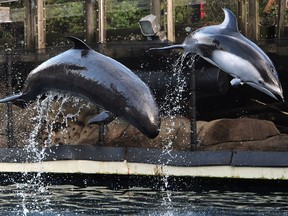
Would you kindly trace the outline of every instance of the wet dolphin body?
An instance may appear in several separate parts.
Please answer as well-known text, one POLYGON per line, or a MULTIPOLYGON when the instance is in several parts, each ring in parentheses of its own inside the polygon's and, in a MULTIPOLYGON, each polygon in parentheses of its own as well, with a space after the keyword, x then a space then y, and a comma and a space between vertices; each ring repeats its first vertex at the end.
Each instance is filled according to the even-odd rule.
POLYGON ((87 99, 93 103, 104 108, 103 112, 89 120, 89 124, 98 123, 109 122, 113 120, 115 116, 123 117, 130 123, 140 130, 144 134, 150 138, 154 138, 158 135, 160 122, 158 108, 152 95, 150 90, 144 82, 130 70, 122 64, 111 58, 103 55, 93 50, 82 41, 74 37, 67 37, 74 42, 74 47, 44 62, 29 73, 24 85, 22 93, 2 99, 0 103, 18 100, 19 101, 28 101, 35 100, 37 96, 49 91, 55 91, 64 92, 87 99))
POLYGON ((195 31, 188 35, 182 44, 159 48, 152 48, 152 50, 159 49, 170 49, 181 48, 186 52, 200 55, 201 57, 235 78, 231 81, 231 85, 242 85, 245 83, 259 90, 276 99, 281 99, 284 101, 282 88, 275 68, 272 62, 266 54, 255 44, 240 33, 235 15, 229 10, 225 8, 224 10, 225 16, 224 22, 218 25, 204 27, 195 31))

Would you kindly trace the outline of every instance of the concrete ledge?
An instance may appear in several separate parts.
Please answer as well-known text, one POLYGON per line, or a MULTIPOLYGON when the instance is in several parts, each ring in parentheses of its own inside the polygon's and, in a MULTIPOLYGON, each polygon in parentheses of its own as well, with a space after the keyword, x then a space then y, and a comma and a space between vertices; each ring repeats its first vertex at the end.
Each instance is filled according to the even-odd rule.
POLYGON ((92 146, 82 145, 75 146, 71 145, 63 145, 43 149, 38 152, 29 152, 25 149, 17 148, 0 148, 0 173, 38 173, 79 174, 108 175, 155 176, 196 177, 223 178, 254 179, 288 180, 288 152, 258 152, 202 151, 198 152, 184 151, 174 151, 166 152, 161 149, 144 148, 92 146), (39 154, 42 157, 38 158, 39 154))
POLYGON ((97 175, 101 174, 110 175, 128 175, 135 176, 139 175, 144 176, 159 176, 182 177, 198 177, 221 178, 253 179, 285 180, 288 180, 288 168, 250 167, 217 166, 186 167, 170 166, 153 164, 135 163, 130 163, 126 161, 122 162, 107 162, 99 161, 77 160, 71 160, 65 161, 48 161, 37 163, 0 163, 0 173, 35 173, 74 174, 93 174, 97 175))

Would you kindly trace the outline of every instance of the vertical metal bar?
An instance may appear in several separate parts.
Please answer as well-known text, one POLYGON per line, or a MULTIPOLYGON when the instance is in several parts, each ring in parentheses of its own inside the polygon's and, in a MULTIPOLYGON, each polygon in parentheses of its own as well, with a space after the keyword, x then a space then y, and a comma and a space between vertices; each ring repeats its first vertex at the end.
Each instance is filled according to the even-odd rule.
POLYGON ((194 151, 197 149, 197 126, 196 122, 197 118, 196 104, 196 82, 195 67, 195 63, 194 61, 190 72, 190 108, 190 134, 191 150, 194 151))
POLYGON ((99 0, 98 3, 98 7, 99 11, 98 16, 99 18, 98 19, 99 35, 99 41, 100 43, 104 43, 106 40, 106 34, 105 29, 106 17, 105 4, 105 0, 99 0))
POLYGON ((102 146, 105 144, 105 124, 100 124, 99 127, 99 145, 102 146))
MULTIPOLYGON (((98 133, 99 133, 98 145, 102 146, 105 145, 105 125, 104 123, 100 123, 99 125, 99 129, 98 133)), ((98 113, 101 113, 103 110, 103 108, 98 108, 98 113)))
POLYGON ((94 1, 92 0, 85 0, 84 3, 85 7, 84 14, 86 22, 85 23, 85 33, 86 41, 89 43, 95 42, 94 41, 95 26, 94 19, 95 21, 94 1))
MULTIPOLYGON (((12 103, 8 101, 7 106, 7 132, 8 146, 9 148, 14 147, 14 142, 13 125, 14 127, 13 116, 12 103)), ((9 50, 6 54, 7 64, 7 74, 6 78, 7 82, 6 81, 7 87, 7 95, 12 95, 13 91, 12 86, 12 56, 10 51, 9 50)))

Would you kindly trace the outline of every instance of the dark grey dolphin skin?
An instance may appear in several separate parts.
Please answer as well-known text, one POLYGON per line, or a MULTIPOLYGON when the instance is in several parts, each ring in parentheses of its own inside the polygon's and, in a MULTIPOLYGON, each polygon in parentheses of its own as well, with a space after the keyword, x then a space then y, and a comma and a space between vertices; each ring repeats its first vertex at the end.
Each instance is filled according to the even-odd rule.
POLYGON ((74 42, 74 47, 44 62, 29 73, 24 85, 22 93, 5 98, 0 100, 1 103, 18 100, 19 101, 30 101, 35 100, 37 96, 49 91, 53 91, 69 93, 72 95, 84 98, 106 110, 89 120, 89 124, 98 123, 107 123, 113 120, 115 116, 122 117, 138 129, 145 135, 150 138, 155 138, 159 133, 159 128, 160 124, 158 107, 147 85, 129 69, 117 61, 107 56, 101 54, 93 50, 80 39, 73 37, 67 37, 74 42))
POLYGON ((236 17, 229 9, 224 8, 225 18, 221 24, 217 25, 204 27, 195 31, 188 35, 182 44, 159 48, 152 48, 152 50, 159 49, 171 49, 180 48, 184 50, 184 52, 192 53, 200 55, 201 57, 235 78, 231 81, 231 85, 242 85, 245 83, 255 88, 276 99, 284 100, 282 87, 275 68, 272 62, 266 54, 254 43, 245 37, 239 32, 236 17))

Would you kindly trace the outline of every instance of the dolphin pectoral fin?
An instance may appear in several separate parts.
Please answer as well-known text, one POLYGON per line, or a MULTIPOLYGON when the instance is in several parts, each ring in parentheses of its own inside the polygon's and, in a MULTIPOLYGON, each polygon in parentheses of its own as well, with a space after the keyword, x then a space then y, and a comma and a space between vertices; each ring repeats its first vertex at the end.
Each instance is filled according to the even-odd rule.
POLYGON ((18 94, 6 97, 7 98, 0 99, 0 103, 5 103, 13 101, 19 99, 21 99, 22 95, 22 93, 18 94))
POLYGON ((183 44, 177 44, 175 45, 167 46, 163 47, 153 48, 148 49, 151 51, 152 49, 152 51, 155 50, 161 50, 176 49, 184 49, 184 48, 183 44))
POLYGON ((106 124, 114 120, 116 116, 110 112, 108 111, 104 111, 100 113, 93 117, 88 121, 88 125, 95 124, 106 124))
POLYGON ((245 83, 239 78, 233 78, 230 82, 231 86, 236 87, 243 85, 245 83))

